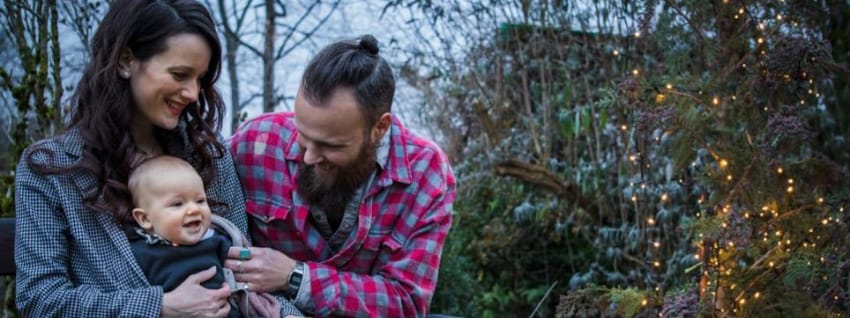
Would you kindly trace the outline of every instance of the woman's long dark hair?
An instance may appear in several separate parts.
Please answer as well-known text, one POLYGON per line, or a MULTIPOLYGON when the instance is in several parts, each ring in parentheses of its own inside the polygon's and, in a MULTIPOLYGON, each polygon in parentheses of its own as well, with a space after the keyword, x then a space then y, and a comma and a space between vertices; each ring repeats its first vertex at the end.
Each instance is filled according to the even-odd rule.
MULTIPOLYGON (((222 155, 225 150, 215 135, 221 125, 224 108, 220 96, 213 86, 220 75, 221 47, 212 17, 203 5, 193 0, 116 0, 111 6, 91 40, 91 57, 77 86, 71 102, 74 112, 67 129, 78 129, 83 139, 83 157, 74 166, 62 167, 50 165, 50 159, 43 165, 36 164, 32 154, 44 152, 51 158, 53 153, 38 145, 27 154, 27 163, 38 173, 65 173, 81 169, 96 177, 97 188, 83 192, 84 205, 96 211, 111 213, 122 223, 133 222, 128 212, 131 199, 126 183, 136 155, 139 151, 129 131, 132 113, 135 106, 129 81, 120 77, 119 61, 125 49, 129 49, 135 59, 144 62, 168 49, 166 41, 170 36, 186 33, 196 34, 204 38, 212 52, 206 75, 201 80, 198 101, 186 107, 179 121, 184 122, 189 144, 192 155, 186 159, 199 171, 206 185, 215 177, 213 159, 222 155)), ((180 132, 155 128, 157 139, 167 152, 166 143, 180 139, 180 132)), ((183 158, 183 153, 171 154, 183 158)))

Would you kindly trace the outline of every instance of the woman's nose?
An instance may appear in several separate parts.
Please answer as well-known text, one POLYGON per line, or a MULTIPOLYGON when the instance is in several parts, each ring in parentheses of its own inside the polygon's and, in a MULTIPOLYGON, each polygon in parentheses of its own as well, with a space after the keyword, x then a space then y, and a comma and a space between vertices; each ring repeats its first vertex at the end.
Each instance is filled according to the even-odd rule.
POLYGON ((190 83, 186 84, 183 89, 181 94, 183 98, 190 100, 190 102, 196 102, 198 98, 200 91, 200 85, 198 81, 190 81, 190 83))

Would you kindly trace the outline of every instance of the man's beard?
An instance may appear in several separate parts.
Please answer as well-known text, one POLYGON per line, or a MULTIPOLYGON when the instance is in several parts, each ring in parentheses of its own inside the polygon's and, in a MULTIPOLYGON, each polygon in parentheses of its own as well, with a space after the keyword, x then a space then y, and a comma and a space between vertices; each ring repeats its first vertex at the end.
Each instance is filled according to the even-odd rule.
MULTIPOLYGON (((359 186, 367 180, 376 167, 376 146, 366 139, 357 157, 348 165, 344 167, 336 167, 336 173, 329 185, 329 180, 318 180, 322 178, 316 173, 316 164, 310 165, 299 163, 299 169, 296 183, 298 193, 312 206, 318 206, 327 216, 331 225, 336 228, 341 220, 346 206, 359 186)), ((327 175, 321 177, 330 178, 327 175)))

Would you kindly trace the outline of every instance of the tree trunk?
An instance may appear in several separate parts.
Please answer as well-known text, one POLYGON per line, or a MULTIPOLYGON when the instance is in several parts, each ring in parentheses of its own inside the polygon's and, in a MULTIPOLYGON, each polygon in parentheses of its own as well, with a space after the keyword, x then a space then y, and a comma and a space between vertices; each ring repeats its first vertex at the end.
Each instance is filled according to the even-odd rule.
POLYGON ((266 113, 274 111, 275 102, 274 85, 274 78, 273 74, 275 61, 275 39, 276 35, 275 26, 275 0, 265 0, 266 15, 265 20, 265 38, 263 54, 263 112, 266 113))
POLYGON ((45 135, 53 135, 57 127, 61 127, 64 118, 62 106, 62 96, 64 93, 64 88, 62 84, 61 69, 61 50, 59 38, 58 23, 58 12, 56 0, 48 0, 48 9, 50 12, 50 39, 52 51, 52 69, 53 91, 53 118, 48 118, 52 121, 49 127, 45 127, 45 135))

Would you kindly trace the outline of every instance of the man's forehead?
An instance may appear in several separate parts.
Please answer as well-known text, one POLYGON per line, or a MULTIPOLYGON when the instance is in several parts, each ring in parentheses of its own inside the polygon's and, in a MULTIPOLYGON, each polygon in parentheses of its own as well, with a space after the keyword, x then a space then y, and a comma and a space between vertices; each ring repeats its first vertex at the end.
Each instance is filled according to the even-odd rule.
POLYGON ((324 102, 324 105, 314 105, 307 99, 300 96, 296 99, 295 108, 294 124, 299 133, 310 139, 319 140, 325 140, 342 139, 349 140, 353 134, 359 134, 364 130, 365 121, 361 112, 357 106, 353 96, 340 96, 336 95, 324 102))

